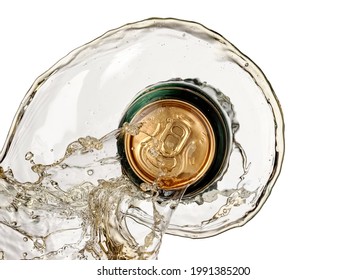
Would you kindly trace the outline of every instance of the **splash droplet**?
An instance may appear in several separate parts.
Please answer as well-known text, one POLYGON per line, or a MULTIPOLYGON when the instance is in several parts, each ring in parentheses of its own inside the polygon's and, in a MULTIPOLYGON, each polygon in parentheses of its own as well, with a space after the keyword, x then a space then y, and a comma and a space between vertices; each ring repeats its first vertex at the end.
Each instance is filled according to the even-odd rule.
POLYGON ((27 154, 26 152, 25 159, 25 160, 29 161, 30 160, 33 158, 34 154, 32 152, 28 152, 27 154))

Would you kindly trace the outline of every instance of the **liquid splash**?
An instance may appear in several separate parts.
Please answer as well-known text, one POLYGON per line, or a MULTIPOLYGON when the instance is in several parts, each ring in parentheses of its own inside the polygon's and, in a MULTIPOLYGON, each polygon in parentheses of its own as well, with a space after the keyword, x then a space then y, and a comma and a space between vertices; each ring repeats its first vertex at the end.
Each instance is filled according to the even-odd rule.
POLYGON ((25 160, 30 161, 32 171, 37 174, 38 178, 35 182, 20 182, 15 179, 15 175, 10 169, 6 171, 0 166, 0 229, 3 237, 0 243, 1 259, 124 259, 153 259, 157 257, 162 240, 170 219, 185 190, 176 191, 168 202, 163 203, 159 196, 159 191, 156 184, 146 184, 139 188, 124 176, 113 178, 109 175, 115 170, 121 168, 119 158, 115 157, 101 157, 109 152, 104 149, 112 149, 116 144, 117 137, 121 133, 139 133, 137 126, 127 124, 124 128, 118 129, 99 139, 91 137, 80 138, 68 146, 64 156, 52 164, 44 165, 35 163, 33 153, 29 152, 25 155, 25 160), (151 222, 143 223, 136 217, 146 215, 152 216, 151 222))
MULTIPOLYGON (((280 173, 284 152, 284 126, 281 108, 269 82, 257 66, 224 38, 199 24, 175 19, 160 19, 156 18, 126 25, 118 29, 112 30, 95 40, 73 51, 35 81, 19 108, 0 157, 0 259, 141 259, 156 258, 164 233, 192 238, 209 237, 246 223, 257 213, 268 197, 280 173), (122 173, 121 157, 117 155, 117 138, 122 133, 135 134, 141 132, 141 127, 130 126, 110 132, 135 93, 161 81, 168 81, 174 77, 198 77, 219 88, 222 92, 217 91, 203 82, 197 86, 213 98, 222 109, 237 112, 237 122, 232 114, 229 125, 234 133, 228 169, 223 171, 218 179, 202 191, 184 195, 184 188, 175 192, 161 191, 155 182, 136 186, 122 173), (197 60, 208 67, 196 67, 197 60)), ((151 149, 152 157, 156 158, 158 149, 151 149)))

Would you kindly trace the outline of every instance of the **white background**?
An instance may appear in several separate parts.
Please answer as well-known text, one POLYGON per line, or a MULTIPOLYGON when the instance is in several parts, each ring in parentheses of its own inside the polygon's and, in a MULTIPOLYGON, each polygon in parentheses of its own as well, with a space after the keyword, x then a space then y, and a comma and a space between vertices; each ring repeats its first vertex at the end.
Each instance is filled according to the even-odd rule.
MULTIPOLYGON (((207 5, 199 1, 178 0, 172 1, 32 1, 0 1, 0 145, 4 142, 12 120, 23 97, 36 77, 73 49, 120 25, 154 16, 163 17, 175 17, 199 22, 223 35, 260 66, 272 84, 283 107, 286 129, 286 153, 282 173, 269 199, 257 216, 242 228, 234 229, 213 238, 196 240, 165 236, 158 265, 187 266, 198 265, 251 266, 253 276, 244 279, 324 279, 346 279, 346 254, 347 250, 346 207, 347 190, 346 177, 346 127, 347 39, 347 9, 341 1, 209 1, 207 5)), ((17 269, 18 276, 34 279, 34 274, 28 274, 29 265, 17 261, 5 264, 0 262, 1 278, 19 265, 27 269, 17 269)), ((47 267, 57 266, 61 274, 78 273, 73 265, 64 263, 67 269, 60 270, 58 262, 47 267)), ((86 262, 75 266, 83 270, 88 279, 96 279, 86 262)), ((40 270, 43 277, 46 272, 41 262, 40 270)), ((95 267, 102 264, 92 262, 95 267)))

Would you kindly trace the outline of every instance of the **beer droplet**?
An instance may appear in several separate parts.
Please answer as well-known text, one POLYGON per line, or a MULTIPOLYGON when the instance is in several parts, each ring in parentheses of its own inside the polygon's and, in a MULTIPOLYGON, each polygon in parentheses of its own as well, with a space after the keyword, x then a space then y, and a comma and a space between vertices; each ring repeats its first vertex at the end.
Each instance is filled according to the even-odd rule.
POLYGON ((25 160, 29 161, 30 160, 33 158, 34 154, 32 152, 28 152, 27 154, 26 152, 25 159, 25 160))

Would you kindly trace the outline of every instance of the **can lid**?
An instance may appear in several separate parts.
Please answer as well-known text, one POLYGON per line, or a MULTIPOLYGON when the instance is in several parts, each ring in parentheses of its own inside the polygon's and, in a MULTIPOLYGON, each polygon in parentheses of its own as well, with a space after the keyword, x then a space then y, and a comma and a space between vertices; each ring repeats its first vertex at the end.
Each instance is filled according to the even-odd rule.
POLYGON ((216 92, 217 101, 206 84, 201 85, 189 80, 171 80, 166 82, 162 82, 149 86, 139 93, 123 114, 119 127, 124 127, 127 123, 137 131, 127 131, 118 138, 117 143, 118 152, 121 159, 123 173, 135 184, 139 186, 143 183, 156 184, 164 191, 161 195, 165 200, 170 195, 171 191, 186 187, 184 199, 191 197, 214 185, 222 177, 228 166, 231 149, 232 135, 227 113, 219 102, 216 92))
POLYGON ((131 167, 138 177, 144 181, 150 183, 156 181, 159 187, 165 190, 173 190, 188 186, 194 183, 200 179, 210 167, 213 161, 215 153, 215 136, 210 123, 201 111, 191 104, 180 100, 170 99, 164 99, 151 103, 139 110, 133 118, 131 123, 141 123, 141 128, 139 133, 135 135, 125 134, 124 145, 126 156, 131 167))

